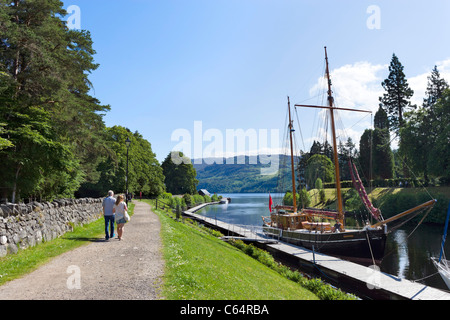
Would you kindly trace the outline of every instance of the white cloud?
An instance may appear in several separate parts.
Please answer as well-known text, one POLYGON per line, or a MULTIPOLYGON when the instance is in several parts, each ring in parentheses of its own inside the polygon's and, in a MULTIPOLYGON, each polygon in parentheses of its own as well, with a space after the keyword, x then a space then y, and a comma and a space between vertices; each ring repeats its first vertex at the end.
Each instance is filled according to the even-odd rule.
POLYGON ((335 70, 332 75, 336 94, 335 100, 338 107, 347 107, 374 111, 375 113, 378 108, 379 103, 378 98, 382 93, 381 81, 383 81, 383 71, 387 70, 387 65, 373 65, 367 62, 359 62, 352 65, 347 65, 335 70))
MULTIPOLYGON (((357 62, 351 65, 346 65, 331 71, 332 88, 335 99, 336 106, 344 108, 353 108, 365 110, 370 110, 374 112, 378 109, 378 97, 381 96, 383 89, 380 84, 383 81, 388 65, 373 65, 368 62, 357 62)), ((326 81, 321 77, 316 84, 310 90, 310 95, 317 95, 318 91, 326 90, 326 81)))
MULTIPOLYGON (((384 90, 381 84, 384 79, 388 77, 388 65, 372 64, 366 61, 345 65, 331 71, 332 88, 335 101, 337 107, 346 108, 352 108, 372 111, 374 115, 379 107, 379 97, 383 95, 384 90)), ((450 58, 429 66, 429 70, 407 79, 410 86, 414 91, 414 96, 410 99, 413 104, 421 105, 425 96, 428 79, 427 79, 436 64, 442 78, 446 79, 450 84, 450 58)), ((345 127, 338 129, 338 134, 344 142, 350 136, 358 148, 360 138, 365 129, 371 127, 370 119, 357 116, 351 112, 340 112, 339 115, 345 127)), ((326 92, 327 88, 327 82, 322 76, 310 90, 310 96, 320 96, 319 92, 326 92)), ((394 141, 392 147, 397 147, 394 141)))
POLYGON ((414 94, 412 98, 411 99, 411 103, 414 105, 421 106, 423 102, 423 98, 425 97, 425 93, 427 86, 427 82, 428 82, 427 78, 431 72, 430 70, 430 73, 424 73, 408 79, 408 83, 411 89, 414 90, 414 94))
MULTIPOLYGON (((382 88, 381 83, 387 76, 388 65, 374 65, 368 62, 355 62, 357 63, 345 65, 331 71, 332 88, 336 106, 343 108, 351 108, 372 111, 374 113, 378 110, 379 104, 378 98, 382 95, 384 89, 382 88)), ((351 138, 358 149, 360 138, 364 130, 371 127, 371 118, 368 114, 343 111, 336 114, 336 124, 338 140, 344 143, 351 138)), ((310 96, 320 96, 320 92, 327 92, 327 82, 322 76, 311 89, 310 96)), ((307 140, 311 145, 313 140, 324 141, 325 130, 319 130, 314 138, 307 140)), ((323 118, 326 113, 322 111, 318 114, 319 122, 324 123, 323 118)), ((327 129, 328 139, 329 141, 331 132, 327 129)))
MULTIPOLYGON (((375 112, 378 110, 379 102, 378 98, 385 92, 381 85, 382 81, 388 76, 388 65, 375 65, 368 62, 357 62, 343 66, 331 71, 332 88, 335 98, 336 106, 368 110, 375 112)), ((414 95, 411 100, 413 104, 421 105, 425 94, 428 78, 435 64, 436 65, 442 77, 450 83, 450 58, 445 60, 437 62, 429 67, 429 70, 407 79, 410 86, 414 91, 414 95)), ((317 95, 319 91, 327 91, 326 82, 322 76, 310 90, 310 95, 313 96, 317 95)))

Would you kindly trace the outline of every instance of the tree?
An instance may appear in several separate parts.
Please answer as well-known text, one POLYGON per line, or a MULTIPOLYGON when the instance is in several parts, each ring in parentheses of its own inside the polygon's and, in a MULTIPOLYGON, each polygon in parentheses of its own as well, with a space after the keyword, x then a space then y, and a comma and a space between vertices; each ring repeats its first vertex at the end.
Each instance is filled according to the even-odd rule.
POLYGON ((323 188, 323 184, 321 179, 319 178, 317 178, 315 182, 315 189, 318 189, 319 190, 323 188))
POLYGON ((423 108, 433 110, 435 105, 442 97, 445 91, 449 86, 445 79, 441 78, 441 77, 436 65, 432 71, 430 76, 428 77, 428 81, 426 93, 423 104, 423 108))
POLYGON ((324 155, 331 159, 333 159, 333 150, 330 144, 326 141, 322 144, 318 141, 316 141, 314 140, 309 153, 311 157, 312 156, 318 154, 324 155))
MULTIPOLYGON (((299 193, 295 193, 297 206, 297 209, 305 208, 310 206, 311 202, 311 198, 309 194, 306 189, 307 188, 300 188, 299 193)), ((286 192, 283 198, 283 204, 289 206, 293 206, 293 195, 291 191, 287 191, 289 192, 286 192)))
POLYGON ((66 14, 60 1, 49 0, 29 1, 28 0, 0 1, 0 121, 2 128, 0 141, 9 141, 8 146, 1 149, 0 158, 2 165, 1 186, 4 193, 10 193, 14 201, 18 192, 24 197, 38 194, 46 198, 61 196, 71 196, 83 180, 95 177, 93 170, 100 156, 104 155, 107 149, 103 144, 104 125, 101 112, 109 110, 109 106, 101 106, 98 100, 88 94, 92 86, 87 76, 99 66, 93 62, 94 52, 89 32, 69 30, 60 18, 66 14))
POLYGON ((156 197, 164 192, 164 178, 162 169, 151 148, 151 144, 138 132, 133 133, 128 129, 121 126, 115 126, 106 129, 106 134, 105 141, 112 152, 108 156, 104 156, 95 169, 100 173, 96 183, 88 182, 84 182, 77 194, 79 196, 95 196, 99 197, 105 194, 109 190, 113 190, 117 193, 126 191, 127 148, 125 142, 127 138, 131 141, 128 151, 128 191, 133 194, 141 192, 146 196, 156 197))
POLYGON ((389 120, 390 129, 397 133, 400 128, 404 126, 404 113, 409 110, 415 107, 411 105, 409 100, 413 95, 414 91, 409 86, 403 70, 404 68, 395 54, 393 54, 389 69, 389 77, 383 81, 382 85, 386 92, 379 98, 380 104, 379 104, 385 111, 389 120))
POLYGON ((392 151, 390 147, 390 138, 388 129, 383 129, 375 128, 373 134, 373 170, 375 178, 386 179, 392 179, 394 175, 394 159, 392 151))
POLYGON ((389 131, 389 122, 387 114, 384 109, 380 106, 378 110, 375 114, 374 119, 374 127, 380 129, 388 129, 389 131))
POLYGON ((363 176, 369 179, 374 178, 385 179, 389 179, 393 178, 394 172, 394 159, 392 151, 390 147, 390 138, 388 122, 386 112, 380 107, 374 118, 374 130, 369 129, 365 130, 360 140, 360 152, 359 161, 362 167, 363 176))
MULTIPOLYGON (((0 150, 7 148, 12 146, 12 143, 7 139, 0 137, 0 150)), ((1 136, 4 132, 4 131, 3 127, 6 125, 4 123, 0 123, 0 134, 1 136)))
POLYGON ((430 130, 423 130, 431 124, 425 124, 426 116, 427 112, 423 109, 418 110, 418 111, 410 113, 407 118, 408 118, 405 125, 400 131, 400 138, 399 153, 405 157, 405 161, 407 161, 410 168, 417 174, 423 174, 426 181, 428 181, 428 173, 427 164, 431 146, 431 137, 430 130))
POLYGON ((173 194, 195 194, 197 189, 198 180, 196 178, 197 173, 189 159, 185 158, 183 152, 173 151, 166 157, 161 166, 165 177, 165 183, 167 191, 173 194), (179 163, 175 164, 172 160, 175 156, 178 159, 184 159, 179 163))
POLYGON ((334 181, 334 165, 330 159, 324 155, 320 155, 316 154, 309 158, 307 162, 306 181, 309 186, 314 186, 316 180, 319 176, 323 182, 328 183, 334 181))
POLYGON ((447 184, 450 183, 450 150, 449 146, 450 136, 450 89, 446 89, 443 93, 442 96, 435 105, 436 118, 439 119, 435 124, 436 135, 436 139, 432 146, 428 160, 427 165, 431 174, 433 174, 437 177, 441 177, 441 180, 447 184))
POLYGON ((423 103, 423 112, 422 130, 427 132, 427 133, 430 138, 430 144, 434 143, 437 137, 436 127, 434 124, 441 120, 435 108, 438 101, 442 98, 445 91, 449 86, 445 79, 441 78, 436 65, 432 71, 428 79, 426 94, 423 103))
POLYGON ((338 157, 340 170, 340 174, 341 180, 350 180, 351 178, 350 171, 348 165, 349 158, 350 159, 356 158, 357 154, 356 150, 355 145, 350 137, 349 137, 344 145, 341 141, 339 141, 338 150, 338 157))
POLYGON ((373 162, 372 154, 373 148, 372 150, 373 129, 366 129, 362 135, 360 139, 359 148, 360 149, 359 156, 359 161, 361 168, 360 175, 370 180, 373 176, 373 170, 372 166, 373 162))
POLYGON ((312 156, 316 154, 323 154, 323 148, 320 142, 314 140, 309 153, 311 157, 312 156))
POLYGON ((309 194, 306 189, 307 188, 302 188, 299 192, 298 196, 297 205, 298 209, 302 208, 306 208, 310 206, 311 202, 311 198, 309 194))
POLYGON ((389 124, 388 117, 385 111, 380 107, 376 113, 374 117, 373 147, 373 169, 375 177, 382 179, 389 179, 393 178, 394 172, 394 159, 392 151, 390 145, 390 141, 389 124))
MULTIPOLYGON (((305 153, 302 151, 300 151, 301 155, 298 160, 297 167, 297 168, 299 183, 296 189, 300 190, 302 186, 305 187, 307 183, 306 181, 307 163, 312 154, 308 153, 305 153)), ((283 170, 283 168, 279 169, 286 174, 284 175, 288 174, 291 175, 291 174, 290 170, 283 170)))
POLYGON ((436 65, 428 78, 428 82, 427 89, 422 108, 407 114, 407 120, 405 126, 401 131, 400 150, 402 154, 406 155, 409 165, 416 173, 423 174, 425 181, 429 181, 430 166, 435 168, 432 170, 436 173, 436 170, 432 156, 431 150, 436 149, 436 145, 443 131, 446 131, 442 127, 442 121, 446 121, 445 116, 442 112, 442 104, 438 104, 443 96, 446 89, 448 89, 448 85, 446 81, 440 78, 439 72, 436 65))
POLYGON ((133 191, 135 192, 142 191, 143 194, 156 197, 164 191, 164 178, 163 171, 156 157, 156 155, 152 150, 150 142, 144 139, 142 135, 135 131, 133 137, 136 141, 136 147, 132 155, 133 157, 133 165, 135 177, 135 183, 133 191))

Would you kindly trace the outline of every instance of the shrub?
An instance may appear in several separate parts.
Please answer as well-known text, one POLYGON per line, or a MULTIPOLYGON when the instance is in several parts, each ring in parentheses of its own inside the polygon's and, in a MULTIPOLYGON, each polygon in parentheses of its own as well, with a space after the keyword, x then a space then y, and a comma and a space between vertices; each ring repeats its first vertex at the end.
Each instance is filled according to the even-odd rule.
POLYGON ((319 192, 319 199, 321 203, 324 203, 326 200, 326 196, 325 191, 324 189, 320 189, 319 192))
POLYGON ((292 193, 290 192, 286 192, 283 198, 283 204, 285 205, 292 206, 293 204, 293 200, 292 193))
POLYGON ((183 195, 183 198, 187 206, 193 206, 195 204, 195 200, 194 200, 193 196, 187 193, 183 195))
POLYGON ((315 183, 315 188, 321 190, 319 189, 323 189, 323 184, 321 179, 319 178, 318 177, 315 183))
POLYGON ((309 207, 311 204, 311 198, 309 194, 306 189, 306 188, 301 189, 301 190, 299 194, 299 200, 297 203, 298 207, 309 207))
MULTIPOLYGON (((430 200, 430 196, 426 192, 410 193, 400 193, 385 196, 374 203, 374 205, 380 204, 379 208, 381 209, 384 219, 388 218, 412 208, 430 200)), ((448 198, 440 193, 435 196, 437 202, 424 221, 430 223, 444 223, 448 204, 448 198)), ((424 217, 422 213, 412 220, 412 222, 417 222, 424 217)))
POLYGON ((176 197, 172 197, 172 201, 170 202, 172 202, 171 207, 175 209, 178 205, 182 208, 184 208, 186 207, 186 203, 184 199, 185 198, 176 197))
POLYGON ((198 194, 194 195, 193 196, 194 199, 195 205, 199 205, 200 204, 205 203, 205 201, 204 197, 198 194))

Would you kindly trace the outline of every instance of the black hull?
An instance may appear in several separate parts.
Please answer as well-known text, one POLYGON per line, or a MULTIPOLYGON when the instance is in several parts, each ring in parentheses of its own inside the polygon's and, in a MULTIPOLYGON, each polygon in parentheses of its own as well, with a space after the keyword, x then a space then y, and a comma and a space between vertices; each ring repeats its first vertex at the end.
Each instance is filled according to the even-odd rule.
POLYGON ((327 255, 360 259, 367 259, 381 261, 384 255, 386 240, 387 236, 383 229, 362 231, 362 230, 349 231, 338 233, 322 233, 298 231, 294 231, 282 230, 266 226, 263 228, 265 234, 285 242, 299 246, 322 253, 327 255), (370 246, 368 240, 368 239, 370 239, 370 246))

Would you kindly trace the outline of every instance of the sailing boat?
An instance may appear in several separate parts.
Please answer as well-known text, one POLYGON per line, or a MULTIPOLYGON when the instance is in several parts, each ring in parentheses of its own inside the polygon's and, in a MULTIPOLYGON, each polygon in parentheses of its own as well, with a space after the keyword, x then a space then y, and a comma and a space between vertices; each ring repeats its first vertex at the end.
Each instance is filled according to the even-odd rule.
MULTIPOLYGON (((361 229, 351 228, 346 228, 340 180, 340 171, 338 157, 334 116, 336 111, 369 112, 367 111, 335 107, 331 87, 331 82, 328 61, 327 49, 325 46, 326 74, 328 85, 328 106, 294 105, 299 108, 320 108, 329 110, 333 147, 333 153, 335 169, 334 173, 336 185, 338 207, 337 211, 326 211, 313 208, 297 209, 296 196, 293 196, 293 206, 277 205, 271 213, 270 217, 263 217, 263 230, 266 235, 278 238, 281 241, 285 241, 314 251, 335 256, 353 258, 372 259, 373 262, 383 260, 388 230, 387 224, 410 214, 426 208, 431 208, 437 200, 432 200, 385 220, 382 216, 380 210, 375 208, 368 197, 355 166, 350 163, 353 183, 367 209, 377 221, 374 225, 368 224, 361 229), (335 222, 333 228, 329 222, 320 222, 324 218, 335 222)), ((293 143, 293 135, 294 131, 289 96, 288 99, 289 127, 291 159, 292 195, 296 195, 293 143)))
POLYGON ((450 289, 450 261, 446 260, 445 258, 444 247, 447 233, 450 214, 450 202, 449 204, 444 230, 441 246, 441 249, 439 259, 437 259, 433 257, 431 259, 436 268, 449 289, 450 289))

